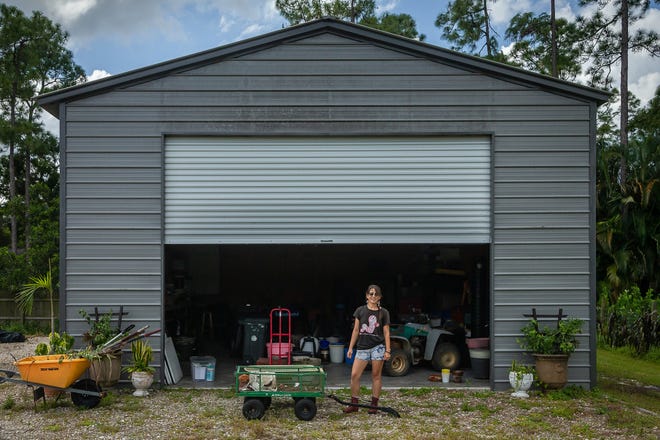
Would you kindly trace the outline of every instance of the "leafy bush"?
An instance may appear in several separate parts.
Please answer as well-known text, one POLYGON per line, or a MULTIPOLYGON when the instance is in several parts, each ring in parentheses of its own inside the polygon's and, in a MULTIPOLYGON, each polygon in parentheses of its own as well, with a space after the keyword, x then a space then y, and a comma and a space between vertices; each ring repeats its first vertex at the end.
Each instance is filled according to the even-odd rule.
POLYGON ((555 327, 546 327, 540 328, 537 320, 533 319, 524 327, 521 330, 525 338, 518 339, 518 342, 522 348, 532 353, 545 354, 565 354, 569 355, 574 352, 578 344, 576 337, 581 331, 583 322, 580 319, 574 318, 559 321, 555 327))
POLYGON ((613 303, 609 304, 602 302, 599 307, 606 309, 601 311, 601 336, 604 343, 612 347, 619 347, 630 346, 638 356, 647 353, 652 347, 660 345, 660 322, 657 307, 657 300, 652 290, 642 293, 638 287, 634 286, 633 288, 624 290, 613 303))

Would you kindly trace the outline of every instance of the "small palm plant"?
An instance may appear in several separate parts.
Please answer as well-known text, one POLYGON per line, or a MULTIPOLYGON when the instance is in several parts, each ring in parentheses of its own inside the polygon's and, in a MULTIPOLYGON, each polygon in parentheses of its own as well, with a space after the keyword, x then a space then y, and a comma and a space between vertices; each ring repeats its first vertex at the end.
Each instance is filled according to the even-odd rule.
POLYGON ((54 303, 55 287, 53 283, 51 264, 49 259, 49 264, 48 271, 44 274, 30 277, 30 282, 25 284, 15 295, 15 301, 20 312, 29 315, 32 313, 35 295, 45 292, 48 296, 50 304, 50 324, 51 334, 55 333, 55 320, 54 303))

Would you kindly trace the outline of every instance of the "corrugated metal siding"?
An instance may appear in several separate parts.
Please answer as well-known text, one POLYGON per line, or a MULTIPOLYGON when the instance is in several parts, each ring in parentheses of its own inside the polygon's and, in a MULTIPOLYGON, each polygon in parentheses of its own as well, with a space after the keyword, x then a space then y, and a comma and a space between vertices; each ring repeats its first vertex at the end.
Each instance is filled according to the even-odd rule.
POLYGON ((490 142, 488 138, 229 138, 173 138, 166 139, 165 168, 165 238, 167 244, 232 243, 490 243, 490 142))
MULTIPOLYGON (((153 274, 152 258, 161 258, 162 213, 157 213, 163 189, 160 179, 164 135, 253 136, 303 135, 310 136, 387 136, 481 134, 493 135, 492 240, 493 376, 497 387, 507 387, 506 370, 512 359, 521 356, 515 340, 525 320, 521 315, 541 304, 540 313, 552 313, 559 307, 588 320, 591 282, 584 262, 591 257, 594 230, 588 219, 591 181, 589 163, 594 158, 590 142, 591 104, 560 94, 548 93, 529 85, 512 82, 341 36, 325 34, 287 43, 119 89, 67 103, 63 139, 66 152, 62 162, 66 195, 62 254, 66 256, 64 280, 68 325, 77 330, 76 314, 80 304, 137 304, 141 298, 151 306, 129 307, 131 320, 160 320, 161 273, 153 274), (131 268, 103 269, 106 262, 124 258, 145 259, 131 268), (71 272, 67 263, 86 257, 97 258, 94 263, 71 272), (112 216, 95 221, 92 217, 112 216)), ((571 360, 571 381, 578 383, 589 380, 589 344, 585 341, 571 360)))

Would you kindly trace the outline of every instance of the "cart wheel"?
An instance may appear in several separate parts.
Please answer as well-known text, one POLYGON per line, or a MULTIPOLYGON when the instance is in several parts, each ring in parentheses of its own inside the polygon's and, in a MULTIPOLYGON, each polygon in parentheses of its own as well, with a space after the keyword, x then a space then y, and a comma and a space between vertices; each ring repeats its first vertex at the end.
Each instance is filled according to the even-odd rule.
MULTIPOLYGON (((101 402, 101 397, 93 395, 87 394, 83 392, 71 391, 71 399, 76 406, 83 407, 89 409, 96 407, 101 402)), ((98 393, 101 393, 101 388, 93 379, 81 379, 73 384, 71 387, 72 390, 91 391, 98 393)))
MULTIPOLYGON (((270 407, 272 402, 272 398, 269 396, 265 397, 262 397, 256 398, 261 401, 264 405, 265 410, 268 410, 270 407)), ((244 399, 244 403, 248 401, 248 400, 255 399, 254 397, 245 397, 244 399)))
POLYGON ((259 399, 255 398, 251 398, 245 400, 242 411, 245 418, 249 420, 260 419, 264 416, 265 412, 265 408, 264 403, 259 399))
POLYGON ((298 419, 305 421, 309 421, 313 419, 316 415, 317 409, 315 401, 310 398, 303 398, 298 400, 295 404, 295 413, 298 419))

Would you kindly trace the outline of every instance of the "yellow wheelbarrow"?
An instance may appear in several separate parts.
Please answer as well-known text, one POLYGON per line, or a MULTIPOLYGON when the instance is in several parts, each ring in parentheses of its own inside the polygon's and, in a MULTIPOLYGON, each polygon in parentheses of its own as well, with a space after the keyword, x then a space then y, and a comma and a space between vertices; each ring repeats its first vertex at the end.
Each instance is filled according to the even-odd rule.
POLYGON ((77 406, 90 409, 96 407, 103 396, 101 388, 94 380, 86 378, 78 379, 89 369, 90 363, 88 359, 67 357, 67 355, 43 355, 27 357, 19 360, 14 363, 20 375, 20 379, 14 378, 16 371, 0 369, 0 383, 7 381, 12 383, 23 384, 33 388, 35 402, 40 398, 45 399, 44 387, 63 392, 70 392, 73 403, 77 406))

